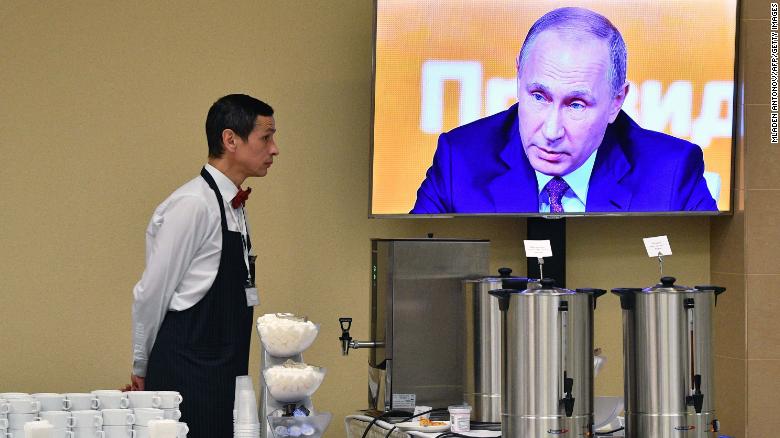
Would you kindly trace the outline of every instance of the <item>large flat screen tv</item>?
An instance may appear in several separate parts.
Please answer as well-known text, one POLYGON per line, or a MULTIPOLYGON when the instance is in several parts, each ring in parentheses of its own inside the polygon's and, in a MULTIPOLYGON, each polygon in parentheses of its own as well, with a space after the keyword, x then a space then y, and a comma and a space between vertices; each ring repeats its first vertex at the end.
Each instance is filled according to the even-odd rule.
POLYGON ((595 215, 719 214, 731 212, 735 132, 735 80, 737 0, 578 1, 502 0, 375 0, 375 40, 372 121, 370 216, 429 215, 595 215))

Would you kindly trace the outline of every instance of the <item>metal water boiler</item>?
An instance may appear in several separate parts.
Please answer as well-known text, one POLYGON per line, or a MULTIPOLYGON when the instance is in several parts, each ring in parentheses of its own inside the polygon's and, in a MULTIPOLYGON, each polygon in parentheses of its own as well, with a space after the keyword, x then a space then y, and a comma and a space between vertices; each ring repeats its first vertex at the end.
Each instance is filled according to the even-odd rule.
POLYGON ((613 289, 613 293, 620 296, 623 313, 626 425, 626 438, 694 438, 715 437, 719 427, 715 416, 712 344, 712 314, 718 297, 726 289, 718 286, 698 286, 691 288, 675 285, 675 277, 663 277, 658 285, 645 289, 627 288, 613 289))
POLYGON ((576 291, 555 287, 553 279, 542 279, 540 289, 513 290, 505 289, 490 292, 499 297, 499 306, 504 315, 502 326, 502 436, 517 438, 573 438, 593 435, 593 314, 596 298, 606 292, 598 289, 580 289, 576 291))
POLYGON ((522 277, 512 277, 510 268, 500 268, 497 276, 463 280, 465 317, 464 376, 464 402, 472 407, 471 421, 497 423, 501 421, 501 314, 496 297, 490 295, 490 291, 496 289, 523 289, 540 286, 538 280, 532 280, 522 277))

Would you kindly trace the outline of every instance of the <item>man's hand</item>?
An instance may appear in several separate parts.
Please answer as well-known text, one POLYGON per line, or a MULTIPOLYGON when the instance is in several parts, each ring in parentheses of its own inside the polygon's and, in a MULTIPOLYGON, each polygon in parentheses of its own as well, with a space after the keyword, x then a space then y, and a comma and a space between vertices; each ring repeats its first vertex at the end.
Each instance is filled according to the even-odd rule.
POLYGON ((130 390, 133 391, 143 391, 145 387, 145 379, 144 377, 140 377, 133 374, 131 374, 131 381, 130 390))

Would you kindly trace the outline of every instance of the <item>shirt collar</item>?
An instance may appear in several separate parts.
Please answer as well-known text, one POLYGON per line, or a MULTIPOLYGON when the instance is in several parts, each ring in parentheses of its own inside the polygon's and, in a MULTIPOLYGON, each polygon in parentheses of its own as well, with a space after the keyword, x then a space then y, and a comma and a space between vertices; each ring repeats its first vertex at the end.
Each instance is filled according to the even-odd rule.
MULTIPOLYGON (((588 187, 591 174, 593 169, 598 148, 591 153, 587 160, 577 169, 562 177, 580 201, 585 205, 587 199, 588 187)), ((538 194, 541 194, 547 183, 554 177, 535 170, 536 177, 538 184, 538 194)))
POLYGON ((234 183, 218 169, 207 163, 204 167, 214 179, 217 186, 224 201, 230 202, 238 192, 238 189, 234 183))

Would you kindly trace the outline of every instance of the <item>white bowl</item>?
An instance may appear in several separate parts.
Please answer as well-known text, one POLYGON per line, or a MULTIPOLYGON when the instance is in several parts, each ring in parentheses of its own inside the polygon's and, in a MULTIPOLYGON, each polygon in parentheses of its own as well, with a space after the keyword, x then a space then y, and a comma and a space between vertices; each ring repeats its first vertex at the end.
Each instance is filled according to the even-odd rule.
POLYGON ((265 349, 272 355, 278 357, 290 357, 298 354, 304 351, 313 343, 317 336, 319 331, 319 324, 315 324, 310 321, 298 320, 292 314, 267 314, 258 318, 257 323, 257 328, 260 339, 265 349))
POLYGON ((325 368, 314 367, 304 364, 299 364, 289 365, 293 361, 289 361, 282 365, 274 366, 263 370, 263 376, 267 387, 272 397, 277 401, 287 403, 300 401, 307 397, 311 396, 319 387, 323 380, 326 372, 325 368))
POLYGON ((285 438, 293 436, 298 436, 302 438, 319 438, 323 435, 329 424, 331 417, 331 413, 319 413, 303 417, 280 417, 268 416, 268 422, 275 438, 285 438), (290 429, 298 431, 290 433, 290 429))

